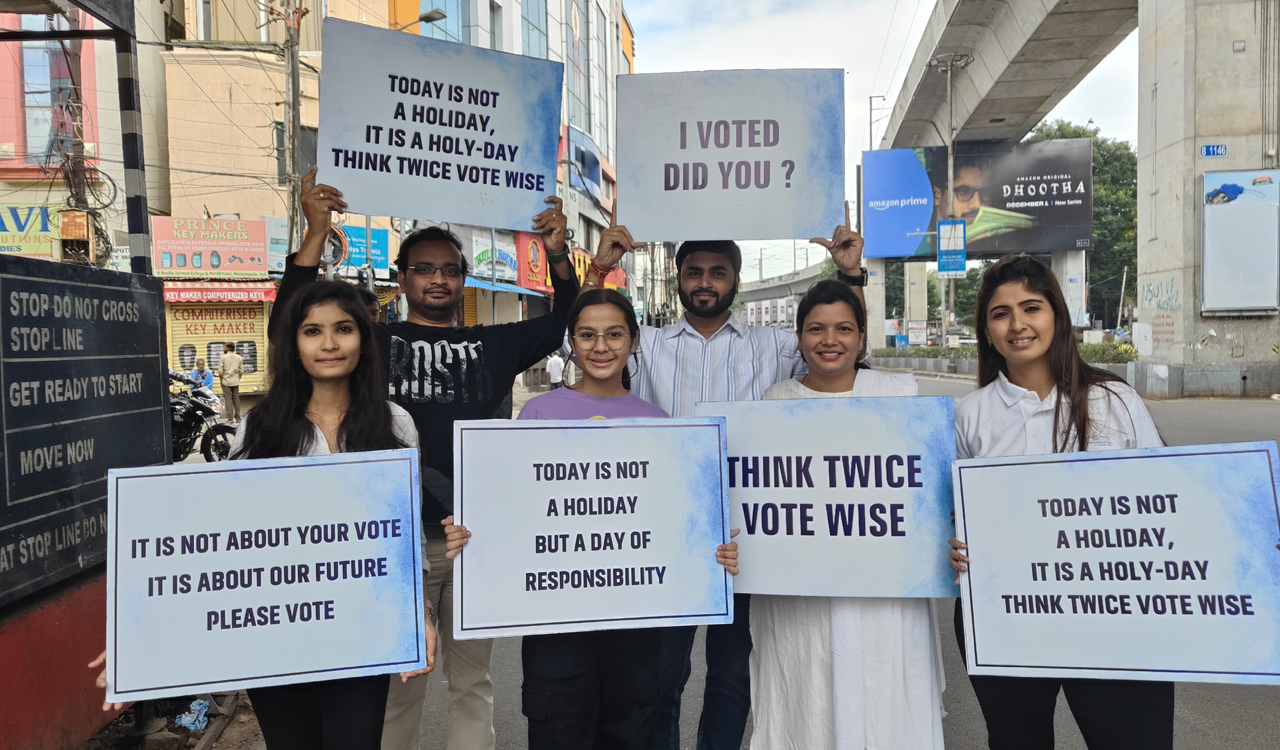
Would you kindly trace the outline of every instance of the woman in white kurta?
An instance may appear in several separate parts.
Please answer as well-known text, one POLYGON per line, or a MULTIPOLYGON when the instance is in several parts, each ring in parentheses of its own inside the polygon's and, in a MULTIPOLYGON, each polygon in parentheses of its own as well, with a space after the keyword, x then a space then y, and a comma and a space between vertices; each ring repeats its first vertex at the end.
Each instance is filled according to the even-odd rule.
MULTIPOLYGON (((941 698, 944 682, 938 638, 929 599, 843 598, 753 595, 751 607, 751 681, 754 728, 751 750, 926 750, 943 747, 941 698)), ((815 283, 797 308, 797 331, 809 374, 779 383, 765 391, 765 400, 901 396, 915 396, 918 390, 913 376, 880 373, 862 364, 866 324, 865 309, 849 287, 837 280, 815 283)))

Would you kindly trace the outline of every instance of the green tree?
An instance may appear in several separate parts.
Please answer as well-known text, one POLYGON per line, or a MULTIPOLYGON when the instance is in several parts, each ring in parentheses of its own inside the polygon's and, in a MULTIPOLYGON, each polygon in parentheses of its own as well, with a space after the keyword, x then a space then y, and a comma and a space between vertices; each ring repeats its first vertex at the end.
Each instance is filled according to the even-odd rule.
POLYGON ((905 308, 904 275, 904 263, 890 259, 885 262, 885 317, 890 320, 903 317, 905 308))
POLYGON ((1093 143, 1093 231, 1092 248, 1087 257, 1087 276, 1089 284, 1088 309, 1093 319, 1102 320, 1105 327, 1116 327, 1124 267, 1128 267, 1129 286, 1125 296, 1131 296, 1137 270, 1136 257, 1136 155, 1128 142, 1101 136, 1098 128, 1089 124, 1079 125, 1059 119, 1039 124, 1026 140, 1033 141, 1073 138, 1090 138, 1093 143))
POLYGON ((958 326, 973 327, 975 309, 983 271, 983 267, 967 269, 965 279, 956 279, 955 315, 958 326))

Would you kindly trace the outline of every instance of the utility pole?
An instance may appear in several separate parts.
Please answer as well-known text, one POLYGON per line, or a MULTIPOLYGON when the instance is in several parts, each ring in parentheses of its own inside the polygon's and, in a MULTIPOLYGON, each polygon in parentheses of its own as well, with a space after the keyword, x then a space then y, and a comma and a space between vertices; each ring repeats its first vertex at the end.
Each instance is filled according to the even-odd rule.
POLYGON ((1116 328, 1118 329, 1122 327, 1123 323, 1124 294, 1127 282, 1127 265, 1123 268, 1122 281, 1122 285, 1120 291, 1120 297, 1118 307, 1116 328))
MULTIPOLYGON (((954 68, 964 69, 975 60, 972 55, 959 53, 934 56, 928 64, 947 74, 947 101, 949 124, 947 140, 948 156, 948 202, 947 215, 952 221, 956 218, 954 208, 954 162, 956 129, 954 119, 952 75, 954 68)), ((942 293, 942 343, 945 347, 950 314, 954 311, 955 286, 954 279, 948 279, 949 284, 943 284, 940 277, 940 286, 942 293), (948 308, 948 285, 950 289, 951 308, 948 308)), ((941 235, 935 245, 939 247, 941 235)))
POLYGON ((872 101, 877 98, 884 100, 886 97, 882 95, 872 95, 868 97, 869 101, 868 124, 868 139, 869 145, 868 150, 875 150, 873 137, 874 117, 874 107, 872 101))
MULTIPOLYGON (((288 198, 289 254, 300 250, 302 236, 302 219, 300 207, 300 161, 298 152, 300 135, 300 86, 299 33, 300 19, 308 10, 299 7, 298 0, 285 0, 286 6, 285 20, 286 38, 284 46, 287 84, 286 155, 286 171, 288 182, 288 198)), ((368 252, 369 238, 366 234, 366 252, 368 252)))

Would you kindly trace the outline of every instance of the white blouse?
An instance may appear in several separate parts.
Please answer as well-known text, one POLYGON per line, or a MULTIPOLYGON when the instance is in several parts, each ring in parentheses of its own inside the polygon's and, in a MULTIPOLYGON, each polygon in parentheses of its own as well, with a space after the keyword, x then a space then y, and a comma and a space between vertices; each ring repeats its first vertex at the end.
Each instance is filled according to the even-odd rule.
MULTIPOLYGON (((995 381, 959 400, 955 406, 957 459, 1050 454, 1054 452, 1054 409, 1058 394, 1054 388, 1043 401, 1033 392, 1013 384, 1001 372, 995 381)), ((1089 391, 1090 433, 1086 450, 1101 451, 1156 447, 1164 445, 1140 396, 1125 382, 1109 382, 1106 387, 1094 385, 1089 391)), ((1074 453, 1076 441, 1069 425, 1069 405, 1064 399, 1058 430, 1069 437, 1066 450, 1074 453)))
POLYGON ((763 395, 763 400, 788 400, 818 398, 885 397, 903 397, 916 396, 918 392, 918 384, 910 373, 887 373, 869 369, 858 370, 852 391, 828 393, 812 390, 801 382, 802 378, 794 378, 782 381, 768 388, 763 395))
MULTIPOLYGON (((416 449, 420 448, 418 432, 412 418, 407 411, 394 402, 387 402, 392 418, 392 430, 395 436, 408 447, 416 449)), ((313 438, 307 452, 302 455, 313 456, 323 456, 332 455, 322 430, 313 424, 313 438)), ((231 448, 230 455, 234 455, 243 446, 245 431, 250 423, 250 419, 246 418, 239 423, 231 448)))

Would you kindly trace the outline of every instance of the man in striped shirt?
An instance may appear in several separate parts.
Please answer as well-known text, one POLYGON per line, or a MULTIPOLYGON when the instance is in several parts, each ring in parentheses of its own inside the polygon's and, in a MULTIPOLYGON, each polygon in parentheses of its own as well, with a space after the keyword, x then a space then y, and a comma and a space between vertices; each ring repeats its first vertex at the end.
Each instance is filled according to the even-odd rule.
MULTIPOLYGON (((685 241, 676 254, 679 296, 686 313, 675 323, 659 329, 642 325, 638 351, 630 363, 632 392, 676 417, 692 417, 697 402, 757 400, 770 385, 806 373, 795 332, 779 328, 743 325, 730 311, 738 289, 742 262, 740 247, 732 241, 685 241)), ((750 705, 749 656, 752 648, 749 627, 749 595, 735 595, 733 624, 707 627, 706 645, 707 676, 697 742, 698 750, 739 750, 750 705)), ((680 697, 691 672, 691 656, 696 626, 663 629, 661 687, 653 746, 656 750, 679 748, 680 697)), ((845 226, 837 227, 832 239, 816 238, 810 241, 827 247, 843 279, 850 283, 861 298, 867 270, 861 266, 864 239, 849 229, 847 202, 845 226)), ((621 225, 603 231, 598 251, 586 275, 586 286, 597 285, 626 252, 640 246, 621 225)))

